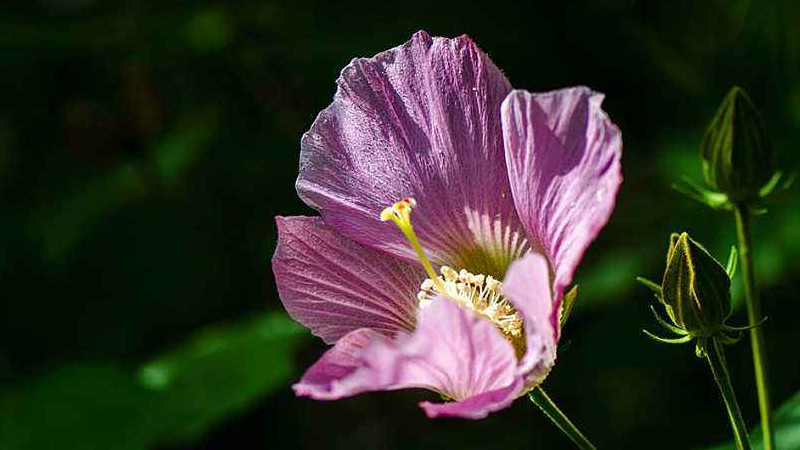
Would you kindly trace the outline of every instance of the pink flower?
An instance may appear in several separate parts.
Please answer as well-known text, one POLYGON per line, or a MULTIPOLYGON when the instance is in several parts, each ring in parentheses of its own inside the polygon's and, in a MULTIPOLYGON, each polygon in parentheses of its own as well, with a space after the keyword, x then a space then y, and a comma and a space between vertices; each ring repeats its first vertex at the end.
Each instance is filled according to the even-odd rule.
POLYGON ((420 404, 428 416, 486 417, 542 382, 555 362, 561 299, 585 250, 610 218, 621 181, 621 133, 600 108, 603 96, 583 86, 539 94, 513 89, 502 73, 468 37, 438 38, 419 31, 409 42, 368 59, 354 59, 342 72, 332 104, 322 111, 302 140, 297 190, 302 199, 323 217, 276 217, 280 237, 272 263, 279 295, 290 315, 333 346, 294 386, 296 394, 327 401, 370 391, 421 388, 432 390, 454 401, 420 404))

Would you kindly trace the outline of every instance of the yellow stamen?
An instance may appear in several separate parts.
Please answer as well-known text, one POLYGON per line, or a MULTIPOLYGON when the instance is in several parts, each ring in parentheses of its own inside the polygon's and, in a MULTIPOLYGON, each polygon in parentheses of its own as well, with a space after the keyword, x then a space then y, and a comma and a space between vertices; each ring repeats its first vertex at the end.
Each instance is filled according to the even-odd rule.
MULTIPOLYGON (((399 228, 410 243, 431 280, 437 279, 437 274, 424 252, 421 246, 411 223, 410 213, 417 203, 415 199, 411 198, 404 198, 404 199, 383 210, 380 216, 381 221, 393 221, 399 228)), ((444 292, 444 285, 439 282, 437 287, 442 287, 441 291, 444 292)), ((438 284, 435 280, 433 284, 438 284)))
POLYGON ((429 278, 424 280, 417 295, 420 308, 424 309, 431 305, 435 296, 442 295, 464 308, 473 311, 491 321, 512 344, 518 357, 524 356, 525 348, 524 325, 520 316, 512 305, 503 295, 501 289, 501 282, 492 277, 481 274, 473 274, 464 269, 457 271, 447 266, 442 266, 440 270, 441 275, 433 279, 429 278), (443 286, 444 291, 438 286, 443 286))
POLYGON ((471 310, 491 321, 512 344, 518 357, 524 355, 526 346, 525 342, 523 321, 515 309, 502 294, 500 281, 490 276, 479 274, 475 275, 462 268, 459 272, 447 266, 440 266, 441 276, 436 272, 421 246, 411 223, 411 211, 417 204, 413 198, 406 198, 382 210, 380 217, 382 221, 392 221, 398 226, 413 248, 428 275, 421 285, 417 298, 422 309, 430 306, 436 296, 442 296, 464 308, 471 310))

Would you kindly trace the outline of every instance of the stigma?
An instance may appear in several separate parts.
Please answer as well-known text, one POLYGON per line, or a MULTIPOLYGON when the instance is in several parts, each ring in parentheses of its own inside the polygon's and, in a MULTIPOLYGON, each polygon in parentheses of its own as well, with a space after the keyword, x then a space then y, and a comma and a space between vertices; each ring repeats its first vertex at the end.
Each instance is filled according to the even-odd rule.
POLYGON ((430 278, 435 279, 437 275, 421 246, 411 223, 411 211, 417 204, 416 200, 412 198, 406 198, 386 208, 381 212, 380 219, 385 222, 390 220, 396 224, 409 242, 430 278))
POLYGON ((464 268, 459 271, 447 266, 440 266, 440 274, 436 272, 426 255, 418 239, 411 223, 411 211, 418 204, 414 198, 406 198, 382 210, 380 217, 382 221, 391 221, 395 223, 409 242, 428 275, 421 285, 417 297, 420 309, 430 306, 436 297, 444 298, 457 304, 461 307, 472 311, 491 322, 513 346, 518 357, 524 355, 526 346, 525 342, 523 321, 513 306, 503 295, 501 289, 502 283, 491 276, 471 273, 464 268))

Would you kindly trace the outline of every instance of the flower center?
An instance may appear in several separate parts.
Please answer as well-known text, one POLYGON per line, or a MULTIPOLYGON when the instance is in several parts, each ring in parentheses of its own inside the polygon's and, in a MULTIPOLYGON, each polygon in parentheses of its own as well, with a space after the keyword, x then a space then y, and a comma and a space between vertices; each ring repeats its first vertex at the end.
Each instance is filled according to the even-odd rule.
POLYGON ((525 352, 524 324, 516 310, 502 294, 500 281, 489 275, 471 273, 465 269, 457 271, 447 266, 440 266, 441 276, 437 274, 424 252, 412 227, 410 217, 411 210, 417 205, 413 198, 406 198, 383 210, 381 214, 381 221, 393 221, 403 233, 413 248, 429 277, 422 282, 417 297, 421 310, 431 305, 435 297, 440 296, 454 302, 463 308, 473 311, 493 323, 504 336, 513 346, 518 357, 522 357, 525 352))

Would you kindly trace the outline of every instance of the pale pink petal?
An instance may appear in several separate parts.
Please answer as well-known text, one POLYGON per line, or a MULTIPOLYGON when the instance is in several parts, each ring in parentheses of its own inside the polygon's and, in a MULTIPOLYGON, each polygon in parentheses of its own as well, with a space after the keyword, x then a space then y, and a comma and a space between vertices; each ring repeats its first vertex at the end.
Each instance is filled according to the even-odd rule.
POLYGON ((526 352, 519 364, 519 370, 525 381, 526 387, 531 387, 541 382, 547 375, 555 362, 559 330, 559 310, 552 298, 548 261, 541 255, 532 252, 511 264, 502 285, 503 294, 514 306, 523 319, 526 336, 526 352))
POLYGON ((447 415, 476 419, 510 404, 519 393, 520 380, 513 348, 491 322, 438 296, 429 307, 421 310, 417 328, 412 334, 400 335, 391 339, 369 330, 354 331, 343 338, 311 368, 294 387, 296 394, 323 400, 333 400, 363 392, 409 388, 423 388, 431 390, 460 402, 460 406, 438 407, 425 402, 423 406, 430 416, 447 415))
POLYGON ((414 330, 417 305, 416 295, 421 282, 425 277, 423 271, 399 259, 378 251, 367 248, 341 235, 325 225, 320 217, 276 217, 278 232, 278 244, 271 262, 279 296, 290 315, 328 343, 332 343, 349 332, 362 328, 366 328, 391 336, 398 332, 414 330))
POLYGON ((504 409, 510 405, 514 399, 518 397, 522 389, 523 384, 521 379, 516 379, 515 382, 505 387, 475 395, 459 402, 434 403, 430 402, 419 403, 429 418, 444 417, 454 417, 472 419, 481 419, 486 417, 489 413, 504 409))
POLYGON ((575 270, 584 252, 610 218, 622 179, 620 162, 622 145, 620 132, 600 107, 604 96, 583 86, 540 94, 518 91, 510 93, 502 105, 502 116, 506 156, 513 195, 519 215, 531 237, 544 248, 555 273, 554 285, 557 301, 572 281, 575 270))
POLYGON ((405 44, 368 59, 355 59, 342 71, 333 103, 321 112, 301 143, 300 172, 297 182, 298 193, 307 204, 319 210, 328 225, 362 244, 417 260, 398 228, 378 221, 382 209, 405 197, 415 197, 419 204, 413 215, 414 224, 423 246, 435 263, 463 267, 466 259, 486 265, 470 269, 502 275, 509 261, 520 256, 526 247, 525 234, 511 198, 504 153, 499 107, 511 88, 503 74, 467 36, 450 39, 434 37, 419 31, 405 44))

